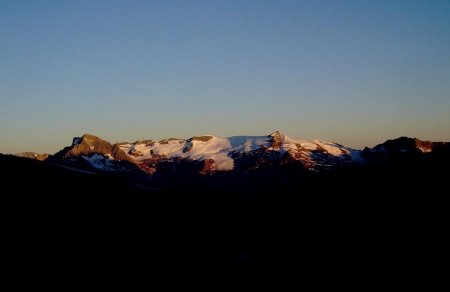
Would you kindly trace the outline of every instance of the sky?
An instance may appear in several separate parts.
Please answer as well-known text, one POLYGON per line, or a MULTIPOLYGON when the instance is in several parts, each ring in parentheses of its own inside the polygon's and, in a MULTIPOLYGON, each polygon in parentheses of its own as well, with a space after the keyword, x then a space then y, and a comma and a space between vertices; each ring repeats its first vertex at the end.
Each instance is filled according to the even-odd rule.
POLYGON ((0 153, 31 151, 53 153, 71 143, 72 137, 90 133, 112 142, 174 137, 187 138, 204 133, 222 137, 237 135, 268 135, 276 129, 294 138, 328 140, 358 149, 401 136, 407 136, 437 141, 450 141, 450 1, 381 0, 285 1, 252 0, 158 1, 88 1, 0 0, 0 153))

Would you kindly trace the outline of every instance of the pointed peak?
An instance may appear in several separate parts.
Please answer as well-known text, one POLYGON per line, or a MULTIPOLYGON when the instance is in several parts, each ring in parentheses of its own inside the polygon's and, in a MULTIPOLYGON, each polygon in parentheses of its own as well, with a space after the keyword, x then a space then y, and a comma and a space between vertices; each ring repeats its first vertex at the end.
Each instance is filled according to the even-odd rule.
POLYGON ((279 131, 276 131, 274 132, 267 137, 270 137, 273 141, 277 141, 281 143, 284 142, 284 141, 286 137, 283 133, 279 131))
POLYGON ((280 131, 277 130, 275 131, 268 136, 272 137, 283 136, 285 135, 280 131))
POLYGON ((270 140, 274 149, 279 149, 284 142, 285 140, 285 135, 283 134, 279 131, 276 131, 274 132, 267 137, 270 137, 270 140))

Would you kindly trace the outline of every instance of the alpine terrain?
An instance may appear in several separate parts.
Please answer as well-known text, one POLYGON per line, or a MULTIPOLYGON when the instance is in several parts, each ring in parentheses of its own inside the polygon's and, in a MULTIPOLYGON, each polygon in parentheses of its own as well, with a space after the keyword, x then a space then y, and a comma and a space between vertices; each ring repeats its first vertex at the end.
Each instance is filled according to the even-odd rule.
MULTIPOLYGON (((13 257, 9 265, 11 270, 24 268, 20 264, 26 261, 28 270, 42 270, 42 263, 75 267, 81 266, 83 271, 97 275, 98 267, 107 272, 126 269, 134 275, 145 273, 142 264, 164 275, 182 275, 188 273, 198 277, 208 274, 234 278, 287 273, 295 268, 301 269, 303 277, 320 282, 322 274, 333 281, 361 279, 365 281, 379 281, 380 272, 404 279, 398 270, 413 275, 425 267, 434 274, 439 273, 427 259, 440 257, 438 245, 445 233, 438 223, 447 221, 441 208, 447 205, 438 202, 446 193, 450 161, 450 143, 422 141, 414 138, 400 137, 360 151, 336 143, 318 140, 308 141, 289 137, 277 131, 267 136, 237 136, 222 138, 210 135, 195 136, 188 139, 170 138, 158 141, 152 140, 111 143, 89 133, 73 139, 72 144, 51 155, 28 152, 11 155, 0 155, 0 174, 4 188, 3 197, 13 202, 5 203, 7 228, 6 244, 13 257), (85 265, 95 260, 97 264, 85 265), (425 243, 433 243, 433 249, 425 243)), ((52 274, 62 279, 68 275, 62 270, 52 270, 52 274)))

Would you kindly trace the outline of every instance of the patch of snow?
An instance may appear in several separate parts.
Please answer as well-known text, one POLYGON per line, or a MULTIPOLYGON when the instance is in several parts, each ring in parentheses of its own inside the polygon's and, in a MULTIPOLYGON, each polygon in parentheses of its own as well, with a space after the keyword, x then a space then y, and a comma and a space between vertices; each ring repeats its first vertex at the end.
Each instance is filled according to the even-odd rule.
POLYGON ((137 151, 138 151, 144 154, 144 153, 149 152, 150 149, 144 144, 138 144, 134 145, 134 150, 137 151))
POLYGON ((182 154, 181 157, 190 159, 195 160, 200 160, 211 159, 215 160, 216 164, 216 169, 220 171, 231 170, 234 168, 234 160, 228 156, 231 148, 230 140, 214 137, 206 142, 196 140, 192 141, 192 149, 187 152, 182 154))
POLYGON ((219 171, 228 171, 233 170, 234 166, 234 160, 231 158, 227 156, 223 155, 224 156, 215 156, 211 159, 214 159, 216 162, 216 169, 219 171))
POLYGON ((336 157, 342 156, 342 155, 351 153, 348 150, 341 146, 335 143, 328 142, 317 140, 313 140, 313 142, 321 147, 328 153, 336 157))
POLYGON ((207 159, 212 159, 215 161, 217 170, 232 170, 234 167, 234 161, 230 156, 231 153, 236 152, 244 153, 257 150, 261 147, 265 147, 268 150, 277 151, 281 153, 288 152, 292 152, 297 155, 292 155, 295 159, 308 161, 308 163, 322 164, 326 161, 318 162, 321 156, 314 155, 315 150, 322 149, 328 154, 334 157, 343 158, 350 156, 353 161, 361 161, 361 151, 349 149, 335 143, 328 142, 317 140, 310 141, 291 138, 284 135, 284 140, 279 149, 273 149, 270 142, 271 138, 267 136, 234 136, 226 138, 220 138, 208 135, 213 138, 207 141, 203 141, 195 139, 183 140, 179 139, 165 140, 152 143, 150 147, 144 143, 137 144, 133 143, 123 144, 119 146, 130 158, 138 162, 145 159, 152 158, 152 156, 164 156, 169 159, 176 158, 181 158, 201 161, 207 159), (301 149, 297 146, 300 145, 301 149))
POLYGON ((267 146, 270 144, 269 139, 267 136, 234 136, 228 138, 231 148, 232 151, 244 152, 248 152, 259 149, 262 146, 267 146))
POLYGON ((168 141, 167 144, 162 144, 158 142, 156 142, 153 146, 149 147, 149 154, 152 149, 154 153, 160 155, 164 155, 168 157, 168 158, 172 158, 180 156, 184 152, 182 151, 185 145, 185 143, 181 143, 177 140, 171 140, 173 141, 168 141))
POLYGON ((297 144, 298 144, 303 148, 307 150, 315 150, 317 149, 317 145, 314 143, 310 141, 300 139, 296 139, 285 136, 285 147, 289 149, 297 149, 296 143, 297 144))
POLYGON ((424 148, 419 146, 420 147, 416 147, 420 150, 421 150, 422 153, 428 153, 432 152, 432 149, 428 148, 424 148))
POLYGON ((155 155, 165 156, 170 159, 175 157, 197 160, 213 159, 216 163, 216 170, 232 170, 234 166, 234 162, 232 158, 228 156, 231 149, 230 143, 228 139, 217 138, 212 136, 213 138, 205 142, 197 140, 190 141, 180 140, 179 139, 166 141, 166 143, 155 142, 151 147, 144 144, 128 144, 120 145, 120 148, 131 158, 138 161, 150 158, 155 155), (192 143, 192 146, 190 150, 186 152, 182 152, 190 143, 192 143), (131 152, 137 152, 141 155, 137 157, 130 155, 131 152))
POLYGON ((82 158, 89 162, 93 167, 100 170, 109 171, 114 170, 114 167, 113 162, 103 156, 98 154, 95 154, 89 157, 83 156, 82 157, 82 158))

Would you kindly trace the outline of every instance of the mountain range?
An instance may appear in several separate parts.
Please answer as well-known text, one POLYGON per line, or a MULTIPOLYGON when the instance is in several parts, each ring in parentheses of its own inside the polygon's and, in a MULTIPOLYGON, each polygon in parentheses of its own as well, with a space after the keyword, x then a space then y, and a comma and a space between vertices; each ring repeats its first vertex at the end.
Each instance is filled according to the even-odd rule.
POLYGON ((397 157, 409 157, 410 159, 448 151, 450 147, 450 143, 423 141, 415 138, 401 137, 393 140, 389 140, 372 148, 357 150, 332 142, 317 140, 308 141, 289 137, 278 131, 266 136, 235 136, 227 138, 220 138, 210 135, 195 136, 189 139, 169 138, 158 141, 152 140, 141 140, 133 142, 111 143, 91 134, 85 134, 80 137, 74 137, 71 145, 52 155, 23 152, 15 155, 84 170, 107 172, 132 172, 138 169, 150 177, 160 171, 168 168, 177 169, 189 168, 194 172, 205 175, 210 175, 220 172, 230 172, 239 173, 253 171, 263 168, 287 165, 296 165, 305 170, 316 172, 345 167, 351 165, 358 165, 370 163, 385 163, 392 162, 397 157))
POLYGON ((154 190, 193 189, 206 192, 233 192, 244 190, 251 193, 272 192, 282 189, 288 189, 300 180, 303 186, 310 186, 317 177, 331 176, 335 181, 344 177, 365 181, 376 176, 383 175, 385 181, 400 175, 415 174, 432 169, 426 175, 434 172, 439 175, 445 172, 450 160, 450 143, 423 141, 416 138, 402 137, 386 141, 371 148, 356 150, 337 143, 318 140, 311 141, 289 137, 278 130, 266 136, 236 136, 221 138, 211 135, 194 136, 188 139, 170 138, 157 141, 148 139, 131 142, 111 143, 96 136, 88 134, 73 138, 72 144, 52 155, 27 152, 17 154, 17 156, 39 160, 46 164, 85 174, 101 174, 142 186, 154 190))
POLYGON ((360 160, 360 151, 353 150, 338 144, 316 140, 309 141, 290 138, 277 131, 267 136, 236 136, 228 138, 220 138, 210 135, 195 136, 188 139, 169 138, 159 141, 145 140, 112 144, 93 135, 87 134, 73 139, 72 145, 51 156, 48 160, 55 163, 84 165, 84 167, 102 171, 124 171, 126 163, 133 164, 148 175, 152 175, 169 163, 173 166, 184 164, 190 164, 196 167, 196 172, 203 174, 212 174, 216 172, 227 171, 242 172, 269 166, 297 163, 307 170, 315 171, 358 161, 360 160))
POLYGON ((363 150, 355 150, 336 143, 317 140, 309 141, 291 138, 278 131, 266 136, 238 136, 226 138, 204 135, 185 139, 171 138, 158 141, 146 140, 113 144, 90 134, 74 138, 72 144, 52 155, 22 153, 17 156, 0 155, 0 175, 2 179, 3 197, 12 201, 5 204, 8 232, 6 237, 9 250, 17 250, 11 263, 18 265, 25 261, 34 263, 33 271, 43 268, 41 263, 78 263, 96 275, 97 267, 85 265, 94 258, 112 270, 120 266, 133 266, 129 259, 138 259, 162 272, 203 275, 207 273, 240 276, 272 274, 278 271, 292 271, 292 266, 303 267, 307 276, 326 268, 332 275, 350 265, 349 275, 363 279, 381 270, 397 277, 399 269, 412 273, 433 266, 428 258, 440 258, 441 249, 436 248, 445 235, 443 223, 446 215, 445 192, 450 171, 450 143, 422 141, 414 138, 400 137, 363 150))

